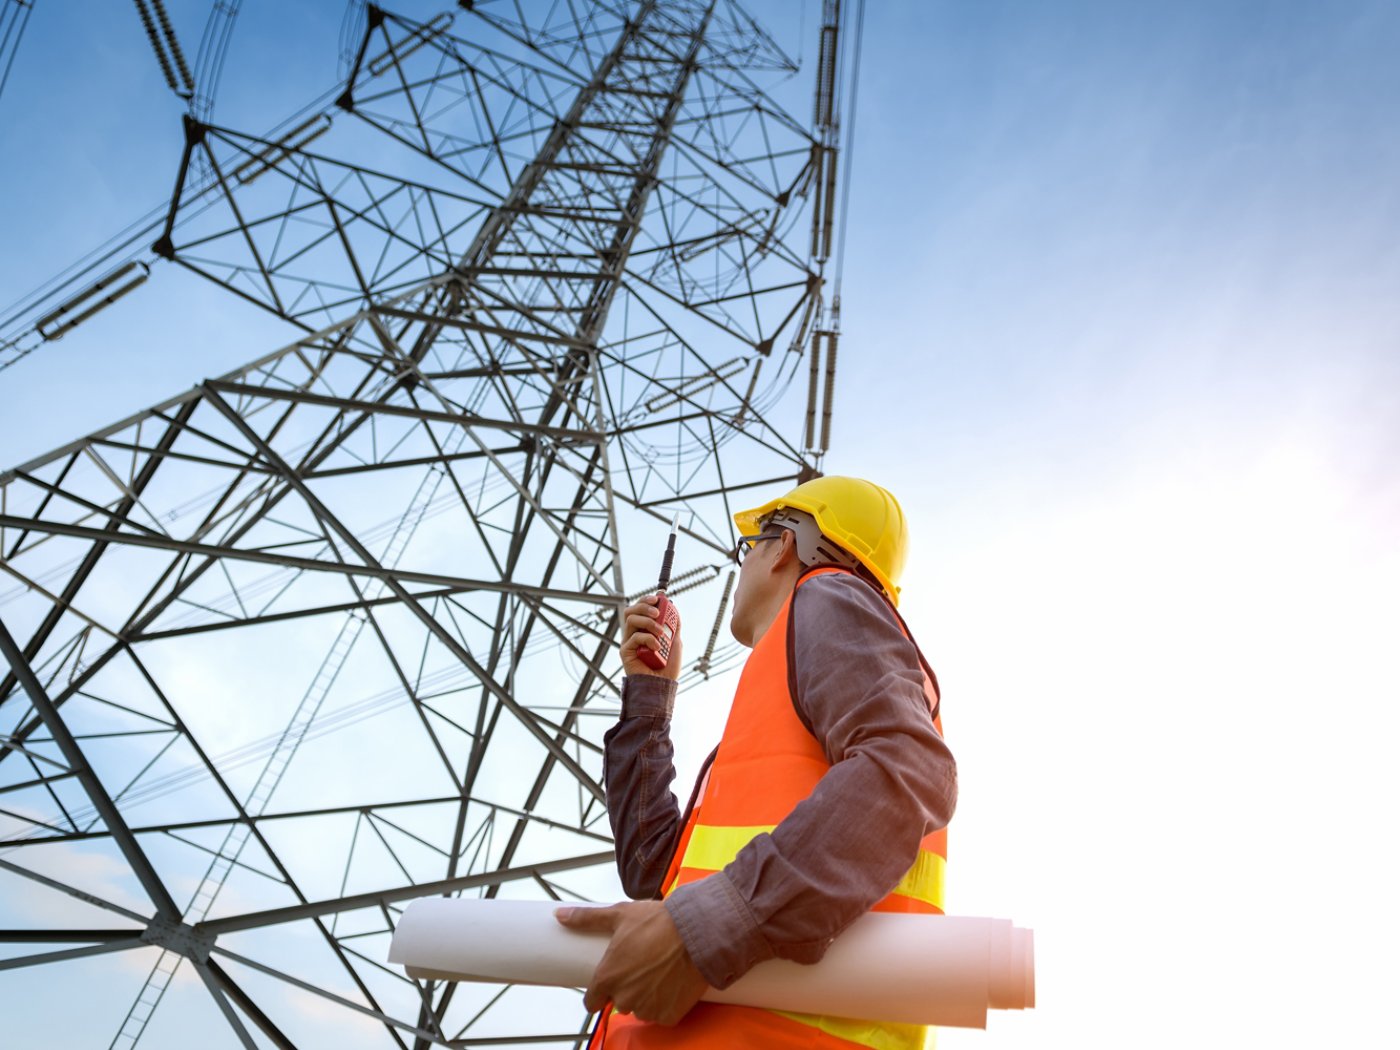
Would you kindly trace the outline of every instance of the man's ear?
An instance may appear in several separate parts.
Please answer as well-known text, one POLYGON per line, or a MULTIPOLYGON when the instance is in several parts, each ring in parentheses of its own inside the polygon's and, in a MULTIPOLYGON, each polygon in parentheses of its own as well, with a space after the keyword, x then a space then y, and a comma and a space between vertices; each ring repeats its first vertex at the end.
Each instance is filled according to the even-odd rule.
POLYGON ((799 559, 796 549, 796 536, 791 530, 785 529, 781 533, 778 553, 773 562, 773 570, 779 571, 794 563, 799 559))

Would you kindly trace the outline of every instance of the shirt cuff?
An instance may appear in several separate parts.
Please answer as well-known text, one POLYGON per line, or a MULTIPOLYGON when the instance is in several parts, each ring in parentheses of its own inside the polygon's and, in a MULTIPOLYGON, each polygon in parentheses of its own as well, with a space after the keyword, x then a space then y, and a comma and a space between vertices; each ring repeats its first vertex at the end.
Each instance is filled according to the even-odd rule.
POLYGON ((624 677, 622 693, 622 718, 632 718, 637 717, 670 719, 677 690, 677 684, 673 679, 643 674, 624 677))
POLYGON ((745 974, 753 965, 774 957, 773 950, 759 930, 758 924, 747 903, 722 870, 697 881, 681 886, 665 898, 664 904, 677 928, 691 961, 709 984, 718 989, 724 989, 745 974))

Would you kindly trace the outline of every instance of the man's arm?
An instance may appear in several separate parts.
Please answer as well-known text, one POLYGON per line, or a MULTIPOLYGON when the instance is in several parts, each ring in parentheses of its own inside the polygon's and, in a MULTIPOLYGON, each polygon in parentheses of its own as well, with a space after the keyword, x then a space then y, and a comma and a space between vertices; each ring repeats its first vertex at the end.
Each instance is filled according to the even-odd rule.
POLYGON ((805 582, 794 601, 794 651, 798 701, 832 765, 813 792, 770 834, 759 835, 721 872, 677 889, 665 902, 692 960, 710 985, 725 988, 757 962, 776 956, 801 962, 817 962, 836 935, 888 893, 911 866, 924 835, 948 823, 956 804, 957 786, 955 760, 932 724, 916 649, 874 590, 853 577, 832 574, 805 582))
POLYGON ((681 831, 679 807, 670 787, 675 775, 673 746, 668 732, 677 684, 669 678, 642 674, 624 677, 621 718, 604 736, 604 779, 609 818, 616 843, 616 859, 624 890, 634 900, 658 898, 664 876, 681 831))
MULTIPOLYGON (((668 661, 659 676, 646 673, 639 649, 658 649, 659 629, 656 596, 648 596, 625 611, 621 655, 625 674, 622 718, 605 736, 605 784, 619 870, 625 889, 633 897, 657 897, 681 829, 677 803, 669 789, 674 773, 669 721, 681 662, 681 638, 673 637, 668 661)), ((609 943, 584 995, 589 1012, 600 1010, 610 999, 619 1011, 666 1025, 675 1024, 691 1009, 707 985, 689 958, 673 922, 661 901, 652 899, 600 908, 562 908, 555 912, 559 922, 572 929, 609 934, 609 943)))

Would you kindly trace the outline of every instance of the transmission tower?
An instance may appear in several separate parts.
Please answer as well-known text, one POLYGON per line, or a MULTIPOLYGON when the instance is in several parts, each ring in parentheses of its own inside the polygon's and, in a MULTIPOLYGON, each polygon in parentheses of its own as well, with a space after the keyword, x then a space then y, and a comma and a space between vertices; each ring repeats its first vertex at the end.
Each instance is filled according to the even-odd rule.
POLYGON ((49 342, 173 264, 201 274, 295 327, 292 343, 0 476, 0 732, 0 885, 67 903, 63 922, 0 930, 6 971, 109 963, 102 991, 122 1004, 91 1022, 105 1046, 195 1045, 181 1019, 194 1009, 224 1019, 198 1046, 579 1046, 588 1024, 572 991, 412 981, 385 963, 391 928, 408 900, 437 893, 587 900, 618 896, 601 780, 601 735, 618 711, 618 613, 649 584, 667 524, 679 512, 684 536, 673 591, 690 590, 684 689, 737 664, 742 649, 720 641, 731 584, 729 511, 818 470, 827 443, 837 334, 828 289, 835 214, 842 10, 824 5, 812 117, 794 115, 771 93, 798 70, 758 23, 732 0, 522 5, 468 1, 423 23, 369 5, 347 82, 271 136, 253 136, 188 115, 174 192, 153 246, 131 250, 93 282, 52 288, 20 324, 49 342), (783 396, 805 367, 804 404, 783 396))

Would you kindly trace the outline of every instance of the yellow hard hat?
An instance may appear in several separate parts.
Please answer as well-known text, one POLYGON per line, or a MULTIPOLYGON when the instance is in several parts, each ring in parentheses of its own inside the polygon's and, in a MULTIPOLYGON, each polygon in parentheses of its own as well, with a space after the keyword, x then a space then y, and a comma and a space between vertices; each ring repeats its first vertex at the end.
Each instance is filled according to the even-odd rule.
POLYGON ((736 513, 734 520, 742 535, 758 534, 764 519, 783 508, 805 512, 811 515, 823 535, 851 555, 872 574, 893 602, 897 605, 900 591, 898 581, 904 568, 908 545, 908 531, 904 513, 893 495, 883 487, 862 479, 839 476, 824 476, 803 483, 782 496, 754 509, 736 513))

